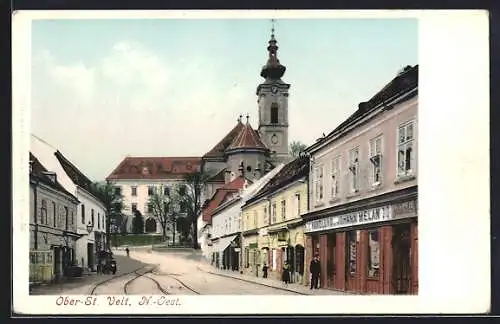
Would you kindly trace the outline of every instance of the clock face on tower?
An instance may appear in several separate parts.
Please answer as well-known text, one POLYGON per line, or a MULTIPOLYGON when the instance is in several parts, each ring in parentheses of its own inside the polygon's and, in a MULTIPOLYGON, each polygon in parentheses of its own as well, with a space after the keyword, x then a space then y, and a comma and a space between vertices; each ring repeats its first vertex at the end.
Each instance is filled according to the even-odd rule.
POLYGON ((278 144, 279 140, 278 141, 278 136, 275 134, 273 134, 271 138, 271 143, 274 144, 278 144))
POLYGON ((275 86, 272 86, 271 88, 271 92, 274 94, 276 94, 278 90, 279 89, 275 86))

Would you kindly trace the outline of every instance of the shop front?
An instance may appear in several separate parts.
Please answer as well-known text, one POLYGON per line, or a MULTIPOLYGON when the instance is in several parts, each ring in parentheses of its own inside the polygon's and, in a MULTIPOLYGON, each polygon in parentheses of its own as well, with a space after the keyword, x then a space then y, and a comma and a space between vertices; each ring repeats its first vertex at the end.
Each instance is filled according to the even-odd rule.
POLYGON ((259 247, 258 242, 258 230, 252 229, 242 233, 243 262, 243 268, 242 270, 245 275, 255 276, 259 277, 259 268, 261 264, 261 259, 259 247))
POLYGON ((225 270, 230 270, 237 271, 239 268, 239 235, 234 234, 227 236, 221 237, 214 241, 212 247, 213 254, 212 259, 212 264, 216 267, 225 270))
POLYGON ((418 290, 418 260, 417 199, 415 194, 396 201, 390 201, 384 204, 362 205, 358 203, 356 208, 344 208, 339 212, 331 211, 329 215, 311 220, 307 220, 305 225, 306 241, 306 285, 309 281, 309 263, 314 255, 319 255, 321 266, 320 287, 325 288, 367 294, 416 294, 418 290))

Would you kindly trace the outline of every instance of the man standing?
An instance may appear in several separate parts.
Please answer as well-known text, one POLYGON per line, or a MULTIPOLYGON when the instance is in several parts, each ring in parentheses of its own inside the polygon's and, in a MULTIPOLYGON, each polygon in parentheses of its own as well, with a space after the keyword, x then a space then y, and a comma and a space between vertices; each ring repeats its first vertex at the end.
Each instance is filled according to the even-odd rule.
POLYGON ((318 286, 321 269, 320 265, 319 256, 317 255, 316 254, 310 264, 311 281, 310 288, 311 289, 316 288, 314 289, 319 289, 319 284, 318 286))

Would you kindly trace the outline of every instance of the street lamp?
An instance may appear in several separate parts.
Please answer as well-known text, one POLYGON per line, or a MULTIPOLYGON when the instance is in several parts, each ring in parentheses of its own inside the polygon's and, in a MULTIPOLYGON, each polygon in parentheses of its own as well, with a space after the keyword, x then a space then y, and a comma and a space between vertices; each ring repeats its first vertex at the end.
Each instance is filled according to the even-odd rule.
POLYGON ((93 230, 94 226, 94 225, 90 220, 86 227, 88 234, 90 235, 93 230))

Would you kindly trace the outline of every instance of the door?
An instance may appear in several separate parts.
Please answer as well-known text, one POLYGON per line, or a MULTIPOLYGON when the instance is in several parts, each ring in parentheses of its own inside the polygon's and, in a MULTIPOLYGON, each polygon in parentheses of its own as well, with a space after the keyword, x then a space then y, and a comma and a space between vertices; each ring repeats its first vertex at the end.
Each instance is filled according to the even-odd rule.
POLYGON ((88 268, 89 268, 93 270, 94 266, 94 244, 90 243, 88 243, 87 246, 87 252, 88 268))
POLYGON ((411 231, 410 223, 404 223, 404 224, 393 225, 392 243, 393 263, 392 267, 393 271, 391 283, 393 294, 408 294, 410 291, 411 276, 410 261, 410 229, 411 231))
POLYGON ((296 269, 294 265, 295 265, 295 253, 294 248, 293 246, 289 246, 287 249, 287 260, 289 265, 290 281, 292 283, 296 282, 295 281, 295 273, 296 269))
POLYGON ((327 239, 327 261, 326 259, 327 265, 327 283, 326 283, 328 288, 335 288, 336 261, 336 234, 334 233, 332 234, 328 234, 327 239))

